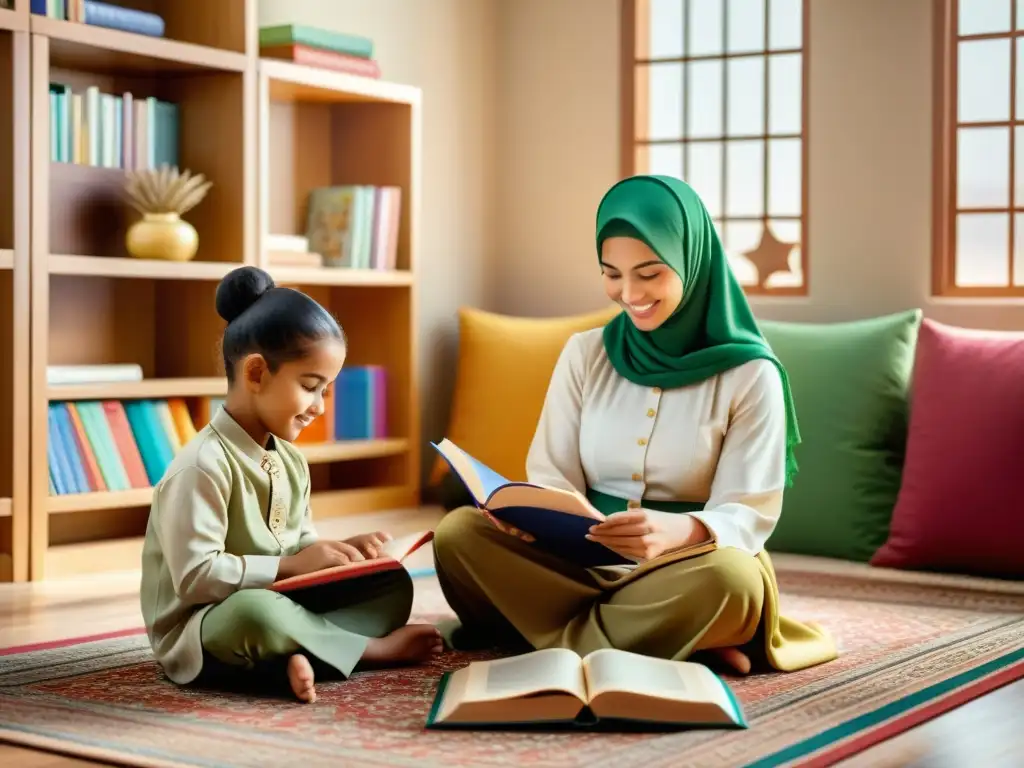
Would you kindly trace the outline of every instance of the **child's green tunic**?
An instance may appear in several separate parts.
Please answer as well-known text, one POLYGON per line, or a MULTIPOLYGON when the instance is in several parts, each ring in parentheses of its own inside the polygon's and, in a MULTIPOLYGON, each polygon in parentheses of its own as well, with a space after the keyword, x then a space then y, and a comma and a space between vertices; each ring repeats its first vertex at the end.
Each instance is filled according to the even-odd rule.
POLYGON ((277 578, 280 558, 297 552, 318 539, 311 519, 309 467, 303 455, 293 444, 273 438, 265 450, 222 408, 210 421, 176 456, 155 489, 142 556, 141 609, 155 656, 172 681, 183 684, 194 681, 203 669, 205 655, 242 670, 301 649, 348 676, 361 657, 369 637, 379 637, 407 623, 411 610, 413 587, 407 572, 400 571, 354 590, 340 590, 337 609, 317 615, 268 588, 277 578))

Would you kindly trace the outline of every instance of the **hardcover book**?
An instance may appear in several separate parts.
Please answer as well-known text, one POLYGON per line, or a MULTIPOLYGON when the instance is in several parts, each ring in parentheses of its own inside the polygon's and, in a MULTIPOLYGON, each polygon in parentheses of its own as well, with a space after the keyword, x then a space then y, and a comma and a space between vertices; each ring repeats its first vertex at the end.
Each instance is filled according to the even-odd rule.
POLYGON ((664 730, 702 728, 746 729, 745 715, 726 682, 705 666, 698 663, 671 661, 613 649, 597 650, 582 658, 570 649, 548 649, 491 661, 479 661, 442 676, 426 725, 429 729, 456 728, 500 729, 530 726, 574 729, 627 730, 664 730))

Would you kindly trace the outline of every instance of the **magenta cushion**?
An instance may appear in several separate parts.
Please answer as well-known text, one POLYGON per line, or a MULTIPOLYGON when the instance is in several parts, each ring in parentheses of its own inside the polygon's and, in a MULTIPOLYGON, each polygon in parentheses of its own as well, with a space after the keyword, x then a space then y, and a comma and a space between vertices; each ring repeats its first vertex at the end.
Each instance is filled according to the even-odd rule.
POLYGON ((903 475, 887 542, 872 556, 872 565, 909 569, 938 570, 993 577, 1024 578, 1024 334, 956 328, 924 318, 919 332, 911 392, 908 444, 903 475))

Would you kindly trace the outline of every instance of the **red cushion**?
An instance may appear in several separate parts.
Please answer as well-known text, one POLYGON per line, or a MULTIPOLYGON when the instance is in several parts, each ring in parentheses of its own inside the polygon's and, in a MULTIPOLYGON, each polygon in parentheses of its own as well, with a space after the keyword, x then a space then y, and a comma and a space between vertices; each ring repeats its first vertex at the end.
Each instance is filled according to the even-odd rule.
POLYGON ((870 560, 873 565, 906 569, 939 570, 994 577, 1024 578, 1024 333, 982 331, 951 327, 925 318, 920 329, 913 376, 908 441, 904 471, 887 541, 870 560))

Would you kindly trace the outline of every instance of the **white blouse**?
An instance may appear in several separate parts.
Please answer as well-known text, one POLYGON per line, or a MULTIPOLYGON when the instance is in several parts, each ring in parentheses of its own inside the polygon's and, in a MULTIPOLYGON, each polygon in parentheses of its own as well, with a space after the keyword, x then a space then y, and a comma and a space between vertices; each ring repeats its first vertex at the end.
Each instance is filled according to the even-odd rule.
POLYGON ((633 384, 615 371, 603 348, 602 327, 573 335, 565 345, 554 370, 527 461, 528 481, 586 493, 587 488, 629 500, 631 507, 643 500, 704 502, 703 510, 691 513, 705 524, 719 547, 734 547, 757 555, 773 531, 781 510, 785 480, 786 414, 781 377, 771 360, 753 360, 695 385, 665 390, 633 384))

